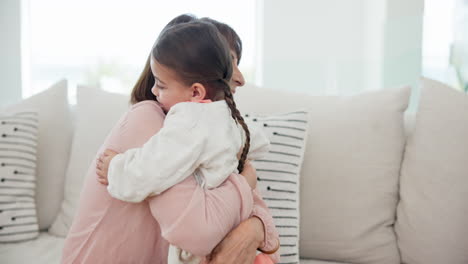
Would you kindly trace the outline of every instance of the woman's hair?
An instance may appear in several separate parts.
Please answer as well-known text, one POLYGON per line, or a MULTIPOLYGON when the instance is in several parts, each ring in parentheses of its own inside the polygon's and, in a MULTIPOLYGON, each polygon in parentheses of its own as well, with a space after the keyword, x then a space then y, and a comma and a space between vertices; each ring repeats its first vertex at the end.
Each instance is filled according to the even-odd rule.
POLYGON ((199 19, 202 21, 210 23, 214 25, 229 44, 231 50, 235 51, 237 58, 237 64, 239 64, 241 59, 242 51, 242 42, 240 38, 236 32, 228 25, 207 17, 206 17, 199 19))
MULTIPOLYGON (((132 90, 131 95, 130 103, 133 104, 146 100, 156 100, 156 98, 151 91, 155 81, 150 66, 150 58, 151 54, 149 54, 142 72, 139 77, 132 90)), ((240 38, 237 34, 231 27, 226 24, 222 23, 210 18, 206 17, 199 20, 206 22, 213 24, 227 41, 230 48, 236 52, 237 58, 239 63, 241 58, 242 52, 242 43, 240 38)), ((167 24, 163 30, 163 32, 168 28, 176 25, 189 22, 198 20, 196 16, 189 14, 184 14, 178 16, 173 19, 167 24)))
POLYGON ((179 81, 185 85, 189 86, 195 83, 200 83, 206 88, 206 98, 215 101, 224 99, 229 107, 233 119, 244 128, 246 136, 246 141, 239 161, 238 170, 242 172, 249 149, 250 143, 250 134, 248 128, 235 104, 229 83, 232 76, 233 68, 230 50, 227 41, 213 24, 198 20, 169 27, 162 32, 152 50, 152 55, 156 62, 171 70, 176 74, 179 81))

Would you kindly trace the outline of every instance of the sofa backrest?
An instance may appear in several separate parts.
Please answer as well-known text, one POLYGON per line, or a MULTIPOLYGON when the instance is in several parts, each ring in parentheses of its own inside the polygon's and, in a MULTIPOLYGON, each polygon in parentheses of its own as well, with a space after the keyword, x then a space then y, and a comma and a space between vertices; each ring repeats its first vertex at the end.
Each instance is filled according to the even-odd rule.
MULTIPOLYGON (((410 91, 409 87, 378 90, 354 96, 314 96, 277 91, 251 86, 239 88, 235 96, 240 112, 261 115, 270 115, 305 110, 309 112, 308 136, 300 180, 301 193, 300 198, 300 245, 302 257, 320 259, 331 259, 346 262, 397 263, 399 258, 395 235, 392 227, 395 220, 398 200, 398 182, 405 145, 404 112, 407 108, 410 91)), ((411 116, 407 125, 411 125, 411 116)))
POLYGON ((404 116, 404 125, 406 139, 407 138, 411 136, 412 136, 415 124, 416 113, 407 111, 404 116))
MULTIPOLYGON (((406 108, 409 89, 384 90, 353 97, 321 96, 313 96, 275 91, 248 85, 239 89, 236 95, 236 100, 240 110, 244 113, 267 114, 283 113, 307 108, 311 110, 312 121, 309 127, 314 127, 314 120, 323 120, 322 125, 339 126, 330 128, 330 132, 340 132, 340 128, 353 129, 341 137, 335 133, 335 137, 341 142, 322 142, 340 149, 340 144, 349 146, 352 150, 357 146, 364 147, 360 153, 368 153, 363 156, 342 154, 348 165, 358 164, 363 165, 356 158, 364 160, 381 157, 375 161, 384 166, 388 162, 392 163, 391 168, 384 168, 390 170, 391 177, 382 174, 378 177, 391 182, 383 184, 392 194, 390 199, 380 201, 384 204, 377 204, 376 208, 383 208, 383 212, 378 212, 374 215, 385 215, 385 219, 380 219, 373 222, 385 222, 393 220, 396 204, 398 174, 404 146, 404 138, 402 113, 406 108), (389 156, 382 155, 387 149, 391 149, 389 156), (349 108, 352 118, 348 118, 347 112, 349 108), (377 143, 367 144, 367 140, 377 143), (382 118, 377 114, 383 112, 382 118), (380 149, 373 149, 376 145, 380 149), (328 116, 332 120, 326 120, 328 116), (335 112, 333 107, 338 108, 335 112)), ((68 206, 65 214, 61 213, 58 219, 63 225, 57 223, 53 231, 60 235, 66 234, 66 228, 70 221, 73 209, 69 205, 76 205, 80 187, 79 180, 74 177, 73 181, 68 181, 66 189, 74 188, 73 194, 67 198, 67 190, 65 194, 68 206)), ((129 97, 123 96, 118 97, 102 94, 101 98, 115 98, 115 104, 98 105, 91 111, 108 112, 119 115, 123 113, 129 97)), ((324 234, 310 234, 317 231, 309 228, 316 225, 309 221, 315 211, 308 208, 306 203, 302 203, 301 212, 304 216, 301 226, 301 234, 302 238, 319 237, 324 234)), ((301 255, 307 257, 340 259, 340 256, 331 256, 332 252, 337 251, 330 247, 330 252, 323 251, 325 255, 320 255, 308 249, 313 248, 321 248, 312 244, 317 242, 302 239, 301 255)), ((397 252, 393 231, 388 228, 383 228, 389 246, 381 253, 373 254, 396 258, 397 252)), ((316 161, 320 163, 333 161, 334 158, 311 156, 309 152, 309 158, 304 161, 303 172, 317 169, 316 161)), ((114 122, 102 122, 94 125, 99 126, 99 135, 104 136, 103 132, 110 130, 114 122)), ((301 189, 307 191, 312 183, 310 177, 302 182, 301 189)), ((320 195, 318 190, 302 193, 310 200, 310 195, 320 195)), ((407 119, 407 133, 411 131, 412 118, 410 114, 407 119)), ((73 146, 83 147, 88 145, 76 141, 75 136, 73 146)), ((321 132, 308 137, 326 136, 321 132)), ((85 171, 81 172, 73 170, 76 175, 85 175, 85 171)), ((374 248, 372 244, 363 245, 363 248, 374 248)), ((346 173, 334 172, 342 178, 346 173)), ((78 111, 87 105, 78 105, 78 111)), ((96 150, 87 151, 93 156, 96 150)), ((73 154, 76 150, 72 150, 72 158, 79 156, 73 154)), ((355 234, 348 230, 350 237, 355 234)), ((333 153, 341 153, 334 148, 333 153)), ((101 140, 94 138, 97 143, 105 139, 101 140)), ((78 167, 87 168, 86 164, 78 167)), ((88 105, 91 100, 85 100, 88 105)), ((77 126, 75 132, 81 129, 77 126)), ((89 123, 82 120, 82 124, 89 123)), ((310 148, 314 148, 315 141, 310 148)), ((363 196, 369 201, 368 196, 363 196)), ((76 159, 73 164, 77 165, 76 159)), ((366 227, 372 225, 368 223, 366 227)), ((329 230, 335 228, 331 226, 329 230)))

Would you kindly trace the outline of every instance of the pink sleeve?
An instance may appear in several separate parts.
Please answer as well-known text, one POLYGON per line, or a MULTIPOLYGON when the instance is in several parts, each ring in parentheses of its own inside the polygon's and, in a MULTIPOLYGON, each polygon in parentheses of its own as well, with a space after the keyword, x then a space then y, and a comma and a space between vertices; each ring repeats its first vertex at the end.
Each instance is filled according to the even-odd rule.
MULTIPOLYGON (((258 217, 262 222, 264 227, 265 233, 265 239, 263 248, 260 249, 266 252, 271 251, 279 248, 279 235, 275 225, 271 214, 266 204, 263 200, 257 187, 253 192, 254 206, 253 210, 252 215, 258 217)), ((280 260, 279 250, 276 250, 276 252, 272 254, 268 255, 277 264, 280 260)))
POLYGON ((231 174, 227 180, 217 188, 209 190, 201 188, 196 182, 194 177, 190 177, 173 187, 159 195, 150 198, 149 201, 151 209, 153 215, 160 225, 162 232, 162 236, 170 243, 177 246, 198 256, 205 256, 211 253, 215 246, 234 228, 242 221, 248 218, 252 212, 253 204, 252 192, 250 187, 243 176, 236 174, 231 174))

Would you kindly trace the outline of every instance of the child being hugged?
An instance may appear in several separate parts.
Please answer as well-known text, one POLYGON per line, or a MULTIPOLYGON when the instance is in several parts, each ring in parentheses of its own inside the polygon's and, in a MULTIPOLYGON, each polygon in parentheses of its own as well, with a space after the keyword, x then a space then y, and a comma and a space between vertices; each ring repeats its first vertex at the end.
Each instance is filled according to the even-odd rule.
MULTIPOLYGON (((131 149, 120 154, 107 149, 98 159, 97 168, 98 180, 104 184, 108 184, 107 190, 113 198, 129 202, 141 202, 147 197, 160 194, 193 174, 202 187, 211 189, 220 186, 231 173, 242 171, 248 159, 258 159, 268 151, 269 142, 265 135, 253 126, 248 127, 236 106, 229 85, 233 70, 231 54, 227 42, 212 24, 199 21, 195 21, 169 27, 161 33, 152 50, 151 67, 155 80, 152 91, 161 107, 167 114, 163 128, 140 148, 131 149)), ((205 256, 196 256, 172 246, 169 250, 168 263, 201 263, 205 256)), ((262 254, 257 256, 256 263, 273 263, 267 256, 262 254)), ((256 185, 256 178, 246 177, 247 181, 253 190, 256 185)), ((250 215, 244 215, 241 220, 247 219, 250 215)))

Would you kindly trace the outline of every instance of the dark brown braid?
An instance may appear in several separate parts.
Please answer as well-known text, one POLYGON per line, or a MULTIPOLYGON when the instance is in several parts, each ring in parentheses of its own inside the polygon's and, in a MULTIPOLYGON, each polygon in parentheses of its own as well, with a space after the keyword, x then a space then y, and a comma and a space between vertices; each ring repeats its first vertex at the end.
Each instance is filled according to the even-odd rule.
POLYGON ((239 172, 242 172, 244 168, 245 162, 246 161, 250 146, 250 132, 247 125, 244 120, 242 116, 237 108, 230 88, 226 80, 220 80, 220 82, 224 83, 224 98, 231 111, 231 115, 236 122, 241 125, 245 132, 246 138, 245 144, 243 148, 241 156, 239 160, 239 163, 237 168, 239 172))

